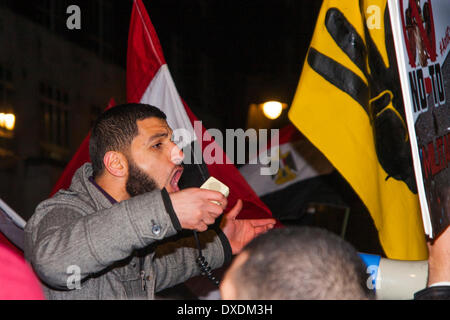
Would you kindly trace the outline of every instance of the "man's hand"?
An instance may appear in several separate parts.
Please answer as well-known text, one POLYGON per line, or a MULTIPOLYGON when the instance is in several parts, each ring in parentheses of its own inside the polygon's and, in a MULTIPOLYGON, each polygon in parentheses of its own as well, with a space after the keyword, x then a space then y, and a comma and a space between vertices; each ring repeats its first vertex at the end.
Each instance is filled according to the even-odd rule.
POLYGON ((227 237, 231 246, 233 254, 238 254, 243 249, 245 245, 258 235, 265 232, 270 229, 272 229, 276 222, 275 219, 249 219, 237 220, 236 218, 242 207, 242 201, 239 199, 234 207, 226 214, 224 216, 220 226, 222 230, 227 237))
POLYGON ((227 205, 227 200, 220 192, 196 188, 189 188, 176 192, 169 195, 174 209, 182 228, 199 231, 205 231, 209 225, 214 223, 216 218, 220 216, 227 205), (215 201, 221 203, 219 205, 210 201, 215 201))
POLYGON ((439 237, 435 239, 433 243, 428 243, 429 257, 428 262, 429 266, 428 277, 428 286, 435 283, 440 282, 450 282, 450 227, 449 226, 439 237))

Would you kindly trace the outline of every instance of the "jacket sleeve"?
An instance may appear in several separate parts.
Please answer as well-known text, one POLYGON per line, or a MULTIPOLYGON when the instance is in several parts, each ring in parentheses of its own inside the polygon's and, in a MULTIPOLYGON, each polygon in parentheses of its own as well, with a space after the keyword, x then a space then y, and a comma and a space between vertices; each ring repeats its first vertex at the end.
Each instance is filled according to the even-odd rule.
POLYGON ((176 230, 165 208, 161 192, 155 191, 120 202, 107 209, 88 214, 77 206, 69 202, 55 203, 52 199, 39 205, 35 214, 42 217, 37 221, 27 223, 25 231, 25 255, 42 281, 51 287, 61 289, 68 289, 67 285, 69 277, 74 274, 68 270, 79 270, 81 281, 103 271, 114 263, 125 259, 131 255, 133 251, 175 234, 176 230))
MULTIPOLYGON (((194 236, 179 238, 177 241, 168 241, 162 244, 157 247, 153 266, 157 275, 156 280, 155 293, 183 282, 195 276, 200 274, 201 271, 196 262, 199 253, 194 236)), ((215 230, 209 230, 198 234, 199 239, 202 249, 202 255, 205 257, 209 267, 213 270, 220 267, 224 264, 231 260, 232 254, 231 247, 226 237, 220 229, 216 228, 215 230)))
POLYGON ((419 291, 414 294, 414 299, 417 300, 450 300, 450 286, 434 286, 432 287, 428 287, 419 291))

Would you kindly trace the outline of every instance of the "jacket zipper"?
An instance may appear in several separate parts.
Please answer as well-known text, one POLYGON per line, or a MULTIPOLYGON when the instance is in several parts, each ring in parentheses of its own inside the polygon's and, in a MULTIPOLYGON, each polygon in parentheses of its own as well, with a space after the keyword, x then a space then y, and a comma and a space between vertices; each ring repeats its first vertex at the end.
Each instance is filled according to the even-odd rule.
POLYGON ((145 257, 139 257, 140 270, 141 284, 142 291, 146 291, 146 282, 145 278, 144 261, 145 257))

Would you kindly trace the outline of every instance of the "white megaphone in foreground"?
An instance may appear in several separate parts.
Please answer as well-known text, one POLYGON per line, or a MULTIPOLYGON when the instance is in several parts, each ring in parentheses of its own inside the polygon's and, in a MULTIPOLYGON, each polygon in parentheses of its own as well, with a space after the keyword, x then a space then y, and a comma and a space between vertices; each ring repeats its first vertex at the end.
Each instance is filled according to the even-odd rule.
POLYGON ((418 261, 395 260, 383 258, 377 255, 359 253, 360 257, 367 266, 367 272, 369 276, 367 282, 368 288, 374 290, 378 300, 397 300, 414 299, 414 293, 425 288, 427 284, 428 270, 428 260, 418 261))

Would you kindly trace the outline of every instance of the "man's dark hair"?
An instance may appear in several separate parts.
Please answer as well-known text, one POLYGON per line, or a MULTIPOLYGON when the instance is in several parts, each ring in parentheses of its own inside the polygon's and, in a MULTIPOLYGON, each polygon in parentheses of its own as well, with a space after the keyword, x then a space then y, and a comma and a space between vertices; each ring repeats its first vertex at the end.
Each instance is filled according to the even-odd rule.
POLYGON ((89 151, 92 164, 93 172, 94 177, 102 173, 104 169, 103 158, 107 151, 117 151, 127 153, 133 139, 138 133, 137 121, 153 117, 166 120, 166 114, 156 107, 146 104, 141 104, 133 103, 115 106, 101 114, 95 123, 91 133, 89 147, 89 151))
POLYGON ((353 247, 348 242, 326 230, 312 227, 288 227, 280 229, 273 229, 251 241, 244 250, 249 255, 244 263, 231 275, 238 299, 252 300, 257 299, 277 300, 326 299, 369 299, 373 297, 366 284, 367 277, 364 264, 353 247))

